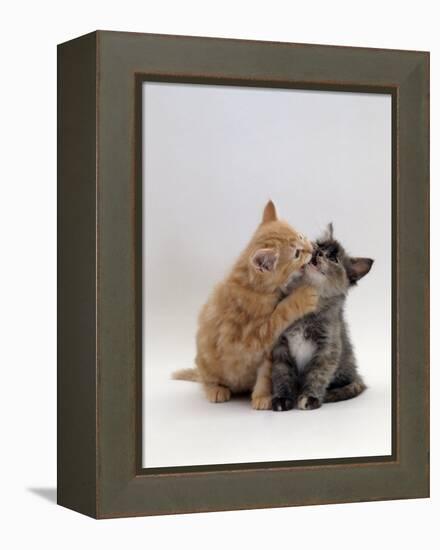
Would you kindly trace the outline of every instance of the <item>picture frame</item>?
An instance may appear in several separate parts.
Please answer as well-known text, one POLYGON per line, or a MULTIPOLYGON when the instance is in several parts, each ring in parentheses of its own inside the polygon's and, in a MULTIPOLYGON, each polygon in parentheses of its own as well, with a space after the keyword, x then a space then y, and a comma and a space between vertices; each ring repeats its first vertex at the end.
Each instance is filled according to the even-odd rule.
POLYGON ((101 31, 96 31, 58 46, 58 501, 60 505, 95 518, 105 518, 429 497, 429 52, 421 52, 101 31), (392 455, 382 456, 144 469, 142 465, 142 331, 142 219, 141 86, 143 81, 391 94, 392 100, 392 371, 392 455))

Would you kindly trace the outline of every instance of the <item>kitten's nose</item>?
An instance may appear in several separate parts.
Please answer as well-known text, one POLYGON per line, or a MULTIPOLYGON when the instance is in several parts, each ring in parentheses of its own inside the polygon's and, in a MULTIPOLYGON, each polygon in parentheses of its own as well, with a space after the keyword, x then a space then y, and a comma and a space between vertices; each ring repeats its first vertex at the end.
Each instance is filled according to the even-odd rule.
POLYGON ((314 250, 314 248, 313 243, 307 240, 306 239, 304 246, 304 251, 310 254, 313 254, 314 250))
POLYGON ((306 264, 310 263, 311 262, 313 257, 312 254, 308 253, 305 253, 304 262, 306 264))

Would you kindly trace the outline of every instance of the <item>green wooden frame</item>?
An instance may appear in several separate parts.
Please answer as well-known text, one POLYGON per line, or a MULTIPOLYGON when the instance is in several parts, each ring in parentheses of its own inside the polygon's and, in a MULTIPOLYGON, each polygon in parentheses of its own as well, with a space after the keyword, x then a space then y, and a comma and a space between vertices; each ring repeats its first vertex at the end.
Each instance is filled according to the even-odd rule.
POLYGON ((429 53, 422 52, 310 45, 98 31, 58 46, 58 410, 58 504, 97 518, 423 497, 429 496, 429 53), (368 92, 392 94, 393 134, 393 452, 391 456, 195 467, 141 469, 141 223, 140 89, 144 80, 368 92))

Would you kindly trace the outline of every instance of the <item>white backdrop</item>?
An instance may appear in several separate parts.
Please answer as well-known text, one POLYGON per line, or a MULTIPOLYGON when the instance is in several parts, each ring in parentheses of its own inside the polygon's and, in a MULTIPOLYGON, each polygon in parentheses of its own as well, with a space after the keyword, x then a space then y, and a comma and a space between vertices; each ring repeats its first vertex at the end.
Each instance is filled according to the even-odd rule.
MULTIPOLYGON (((396 24, 397 3, 371 0, 363 11, 353 0, 317 0, 311 3, 274 0, 269 3, 256 0, 198 0, 150 2, 104 0, 68 2, 5 2, 2 13, 3 29, 0 38, 4 84, 0 89, 2 124, 0 140, 2 146, 0 220, 2 249, 1 290, 1 335, 2 395, 0 402, 3 450, 1 461, 2 498, 0 502, 3 545, 12 548, 32 546, 48 550, 104 546, 108 549, 119 549, 125 545, 156 545, 195 550, 215 550, 229 547, 263 549, 288 541, 294 546, 311 545, 333 550, 350 549, 369 550, 376 546, 405 548, 431 544, 438 538, 439 494, 440 478, 438 470, 440 401, 437 397, 439 386, 439 348, 433 337, 432 356, 432 499, 409 500, 143 518, 96 522, 55 505, 56 467, 56 129, 56 44, 98 28, 300 42, 431 50, 431 140, 433 152, 439 150, 439 114, 440 42, 435 4, 429 0, 398 2, 398 24, 396 24)), ((432 335, 439 333, 439 255, 433 252, 440 237, 439 201, 440 187, 433 184, 431 196, 434 210, 431 220, 432 243, 432 335)), ((438 155, 431 155, 432 182, 440 179, 438 155)), ((359 294, 367 289, 359 285, 359 294)))
POLYGON ((381 455, 391 454, 391 96, 386 95, 160 83, 145 83, 143 93, 144 175, 144 463, 145 467, 381 455), (256 228, 268 197, 274 200, 281 215, 307 235, 315 238, 330 220, 334 222, 335 234, 352 254, 375 258, 373 269, 348 298, 347 314, 362 373, 370 387, 360 398, 310 412, 294 411, 286 413, 254 412, 245 400, 215 405, 206 402, 198 385, 169 380, 173 370, 194 365, 197 314, 215 283, 223 277, 256 228))

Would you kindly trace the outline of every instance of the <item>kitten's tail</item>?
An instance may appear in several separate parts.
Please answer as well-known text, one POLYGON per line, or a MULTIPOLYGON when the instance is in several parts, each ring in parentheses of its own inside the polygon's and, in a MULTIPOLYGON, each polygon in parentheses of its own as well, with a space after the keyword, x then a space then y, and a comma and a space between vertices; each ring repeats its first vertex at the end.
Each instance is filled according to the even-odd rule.
POLYGON ((346 400, 356 397, 362 393, 366 389, 366 385, 360 381, 355 381, 340 387, 337 387, 327 390, 324 398, 324 402, 335 402, 339 401, 346 400))
POLYGON ((201 380, 198 372, 196 368, 187 368, 185 369, 181 369, 176 371, 172 373, 172 378, 176 380, 180 380, 198 382, 201 380))

